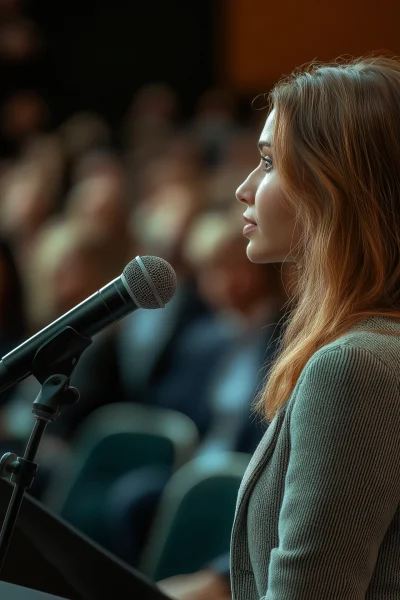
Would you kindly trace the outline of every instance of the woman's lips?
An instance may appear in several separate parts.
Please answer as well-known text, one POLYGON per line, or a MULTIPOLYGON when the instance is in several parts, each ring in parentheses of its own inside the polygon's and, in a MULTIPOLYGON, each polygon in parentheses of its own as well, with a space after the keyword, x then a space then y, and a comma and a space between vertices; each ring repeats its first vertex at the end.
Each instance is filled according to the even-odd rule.
POLYGON ((257 225, 253 223, 249 223, 244 227, 243 232, 244 236, 245 235, 252 230, 257 227, 257 225))
POLYGON ((244 226, 243 233, 245 235, 257 226, 257 224, 253 221, 244 215, 243 214, 244 221, 248 224, 244 226))

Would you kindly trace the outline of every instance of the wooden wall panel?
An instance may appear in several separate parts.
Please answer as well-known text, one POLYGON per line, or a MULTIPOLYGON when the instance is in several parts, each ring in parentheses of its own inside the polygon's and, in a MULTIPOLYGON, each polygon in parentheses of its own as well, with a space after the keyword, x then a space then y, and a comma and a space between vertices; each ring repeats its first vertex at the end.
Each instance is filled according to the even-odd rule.
POLYGON ((336 0, 332 3, 325 0, 223 0, 220 27, 220 72, 221 80, 243 92, 263 92, 283 75, 291 72, 294 68, 314 59, 328 61, 342 55, 358 55, 368 52, 388 51, 400 55, 400 0, 336 0))

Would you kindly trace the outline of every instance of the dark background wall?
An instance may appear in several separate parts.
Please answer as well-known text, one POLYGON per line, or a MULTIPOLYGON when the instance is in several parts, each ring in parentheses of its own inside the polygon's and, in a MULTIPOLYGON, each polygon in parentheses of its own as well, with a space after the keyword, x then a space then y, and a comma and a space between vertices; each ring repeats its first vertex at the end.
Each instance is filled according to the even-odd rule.
POLYGON ((47 49, 39 64, 35 66, 36 78, 35 85, 44 91, 52 109, 55 120, 59 121, 76 109, 92 108, 101 112, 112 121, 119 118, 127 106, 134 92, 144 83, 156 81, 166 82, 178 90, 184 111, 190 111, 192 104, 202 91, 214 83, 216 78, 214 55, 217 51, 215 45, 215 30, 219 16, 219 3, 207 0, 197 3, 173 1, 121 1, 89 0, 78 2, 74 0, 31 2, 27 11, 37 22, 47 42, 47 49))
POLYGON ((245 105, 257 93, 268 91, 273 83, 296 67, 314 59, 325 61, 333 59, 340 55, 387 51, 400 54, 400 1, 393 0, 337 0, 333 3, 321 0, 288 0, 284 3, 268 3, 263 0, 203 0, 197 3, 180 0, 113 0, 25 0, 25 12, 36 21, 46 42, 46 48, 40 59, 29 63, 2 67, 3 97, 11 89, 21 85, 41 91, 50 105, 54 126, 76 110, 89 109, 100 111, 112 124, 121 118, 136 90, 148 82, 165 82, 175 88, 180 98, 184 117, 190 114, 193 105, 204 90, 216 84, 224 85, 236 91, 245 105))

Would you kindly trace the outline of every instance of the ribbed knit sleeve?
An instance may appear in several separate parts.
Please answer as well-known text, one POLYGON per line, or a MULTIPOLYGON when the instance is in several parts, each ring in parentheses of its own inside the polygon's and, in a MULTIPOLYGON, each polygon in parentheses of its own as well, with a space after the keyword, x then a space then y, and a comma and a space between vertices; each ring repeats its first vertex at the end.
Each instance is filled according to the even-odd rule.
POLYGON ((265 592, 264 600, 364 600, 374 570, 381 542, 400 501, 400 405, 397 381, 394 374, 381 360, 366 349, 345 346, 320 352, 309 364, 293 401, 290 428, 290 456, 278 526, 279 545, 272 550, 269 563, 268 588, 265 592))

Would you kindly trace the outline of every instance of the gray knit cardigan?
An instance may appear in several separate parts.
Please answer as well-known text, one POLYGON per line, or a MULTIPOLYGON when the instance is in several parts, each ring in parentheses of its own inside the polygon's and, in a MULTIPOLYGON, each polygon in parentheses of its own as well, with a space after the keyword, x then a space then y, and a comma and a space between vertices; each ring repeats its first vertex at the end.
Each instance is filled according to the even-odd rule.
POLYGON ((400 332, 400 322, 389 318, 373 317, 365 320, 334 342, 321 348, 309 360, 285 406, 276 414, 251 460, 240 487, 231 541, 231 576, 233 600, 400 600, 400 356, 400 337, 376 333, 371 329, 383 329, 400 332))

